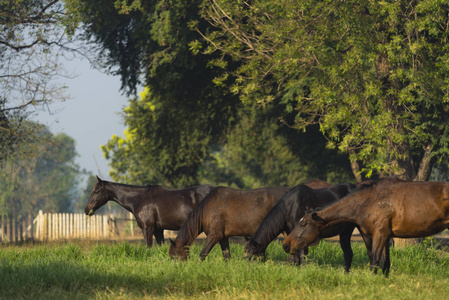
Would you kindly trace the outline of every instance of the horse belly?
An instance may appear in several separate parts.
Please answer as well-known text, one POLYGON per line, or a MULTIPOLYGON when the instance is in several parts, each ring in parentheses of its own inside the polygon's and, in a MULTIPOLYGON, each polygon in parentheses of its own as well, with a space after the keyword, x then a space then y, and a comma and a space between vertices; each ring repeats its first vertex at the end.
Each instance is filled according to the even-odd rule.
POLYGON ((192 209, 186 205, 182 205, 176 209, 158 209, 157 214, 157 220, 156 224, 158 228, 170 230, 179 230, 187 218, 191 213, 192 209))
POLYGON ((392 232, 393 236, 397 237, 406 238, 413 238, 424 237, 428 236, 433 235, 442 231, 449 226, 447 223, 440 219, 420 218, 422 219, 414 218, 407 218, 398 222, 392 222, 392 232))
POLYGON ((246 215, 246 216, 239 218, 234 217, 226 219, 225 226, 225 236, 246 236, 248 237, 253 235, 257 230, 260 224, 264 217, 258 216, 253 215, 250 217, 246 215))

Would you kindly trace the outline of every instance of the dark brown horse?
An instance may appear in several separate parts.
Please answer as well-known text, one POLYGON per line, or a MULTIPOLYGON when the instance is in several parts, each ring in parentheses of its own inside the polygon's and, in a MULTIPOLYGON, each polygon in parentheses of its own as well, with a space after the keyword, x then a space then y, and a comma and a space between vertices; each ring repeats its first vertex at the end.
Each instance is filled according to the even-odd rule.
POLYGON ((367 244, 368 251, 371 255, 370 260, 371 269, 376 272, 381 259, 382 272, 388 276, 390 265, 389 249, 391 237, 408 238, 416 238, 429 236, 437 233, 449 227, 449 182, 409 182, 398 180, 390 180, 384 179, 364 187, 320 211, 307 214, 300 221, 284 242, 291 251, 319 243, 320 233, 325 231, 328 227, 344 223, 356 223, 365 235, 372 238, 372 243, 367 244))
MULTIPOLYGON (((257 230, 247 243, 245 247, 245 256, 250 259, 254 257, 264 257, 267 246, 282 232, 290 233, 296 224, 305 214, 308 210, 329 205, 334 202, 347 195, 352 191, 356 189, 355 185, 348 183, 325 187, 321 189, 312 189, 305 185, 299 185, 289 190, 276 204, 265 217, 257 230)), ((340 235, 340 243, 344 253, 346 271, 349 271, 352 260, 353 253, 350 244, 351 235, 355 227, 355 224, 343 224, 328 234, 331 236, 340 235)), ((288 260, 293 263, 299 264, 304 262, 304 257, 307 253, 307 247, 290 255, 288 260)))
MULTIPOLYGON (((188 255, 188 248, 201 232, 205 232, 207 239, 200 255, 201 259, 204 259, 216 243, 219 242, 225 259, 230 257, 228 237, 235 236, 240 236, 249 237, 253 235, 263 218, 275 204, 289 189, 288 187, 265 188, 250 190, 239 190, 223 187, 218 187, 207 196, 195 209, 181 228, 175 241, 171 241, 169 252, 169 257, 177 257, 183 259, 187 259, 188 255)), ((312 180, 306 184, 312 187, 323 187, 329 184, 320 180, 312 180)))
POLYGON ((134 215, 138 225, 142 230, 146 242, 149 247, 152 246, 152 238, 153 233, 159 246, 163 241, 163 230, 179 230, 181 226, 196 206, 214 187, 207 185, 202 185, 183 189, 173 190, 168 190, 158 185, 136 186, 121 184, 112 182, 104 181, 97 177, 98 181, 95 186, 85 207, 85 213, 88 215, 93 215, 95 211, 111 200, 116 202, 134 215))
POLYGON ((169 256, 179 258, 185 260, 188 258, 188 248, 202 231, 208 236, 200 255, 201 260, 205 258, 216 243, 219 242, 225 259, 230 258, 229 242, 228 238, 232 236, 240 236, 249 237, 253 235, 263 218, 280 198, 290 189, 286 187, 263 188, 250 190, 240 190, 224 187, 217 187, 198 205, 187 219, 179 231, 175 241, 171 241, 169 252, 169 256))

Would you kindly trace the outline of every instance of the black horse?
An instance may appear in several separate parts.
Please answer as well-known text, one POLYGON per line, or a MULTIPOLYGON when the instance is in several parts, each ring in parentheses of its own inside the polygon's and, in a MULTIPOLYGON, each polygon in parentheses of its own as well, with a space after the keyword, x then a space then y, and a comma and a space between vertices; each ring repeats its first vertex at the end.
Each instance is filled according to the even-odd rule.
POLYGON ((168 190, 159 185, 135 186, 105 181, 97 177, 98 182, 96 184, 85 207, 85 213, 88 215, 93 215, 95 211, 111 200, 116 202, 134 215, 137 221, 138 226, 142 229, 145 241, 149 247, 152 246, 152 236, 154 235, 159 246, 164 241, 163 230, 179 230, 181 226, 196 206, 214 187, 207 185, 202 185, 183 189, 173 190, 168 190))
MULTIPOLYGON (((299 185, 289 190, 276 204, 265 217, 257 230, 247 243, 245 247, 245 256, 249 259, 256 257, 264 257, 266 248, 277 236, 283 232, 289 234, 297 223, 305 214, 308 210, 326 206, 342 198, 358 187, 354 184, 344 183, 320 189, 312 189, 304 185, 299 185)), ((331 236, 340 234, 340 243, 344 253, 345 261, 345 268, 348 272, 352 261, 353 253, 350 244, 350 239, 355 226, 354 224, 344 224, 339 228, 335 228, 336 232, 332 232, 331 236)), ((304 248, 300 253, 290 255, 288 260, 293 263, 299 264, 304 262, 304 256, 308 254, 308 249, 304 248)))

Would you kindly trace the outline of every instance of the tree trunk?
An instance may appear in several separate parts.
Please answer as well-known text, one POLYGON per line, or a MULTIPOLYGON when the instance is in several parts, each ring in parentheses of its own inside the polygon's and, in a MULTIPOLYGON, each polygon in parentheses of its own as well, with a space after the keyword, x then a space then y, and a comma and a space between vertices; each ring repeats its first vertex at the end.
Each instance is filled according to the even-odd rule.
POLYGON ((355 151, 353 149, 349 149, 351 150, 348 150, 349 158, 350 158, 351 168, 354 176, 357 182, 361 182, 362 180, 362 176, 360 172, 360 166, 356 159, 355 155, 355 151))
POLYGON ((424 150, 424 154, 419 167, 418 171, 413 180, 416 181, 426 181, 429 179, 432 169, 433 166, 435 162, 435 157, 430 158, 432 151, 432 147, 431 145, 427 145, 427 146, 424 150))

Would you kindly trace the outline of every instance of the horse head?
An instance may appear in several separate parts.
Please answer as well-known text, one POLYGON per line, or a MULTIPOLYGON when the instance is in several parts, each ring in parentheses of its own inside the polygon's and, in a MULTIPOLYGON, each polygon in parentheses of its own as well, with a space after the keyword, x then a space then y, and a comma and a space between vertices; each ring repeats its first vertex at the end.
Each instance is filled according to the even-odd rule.
POLYGON ((97 176, 97 178, 98 182, 96 183, 87 203, 85 209, 85 213, 90 216, 93 215, 96 210, 108 202, 111 198, 111 196, 105 187, 106 183, 103 181, 97 176))
POLYGON ((285 252, 292 254, 298 254, 301 249, 318 244, 320 240, 320 233, 319 228, 327 222, 318 216, 317 212, 309 212, 299 221, 289 235, 285 239, 283 243, 283 247, 285 252))
POLYGON ((247 243, 244 250, 244 257, 248 259, 249 260, 251 260, 257 257, 258 258, 264 258, 265 254, 263 247, 252 238, 250 238, 247 243))
POLYGON ((187 260, 189 255, 189 247, 181 245, 177 239, 176 238, 174 242, 170 237, 169 257, 173 259, 187 260))

